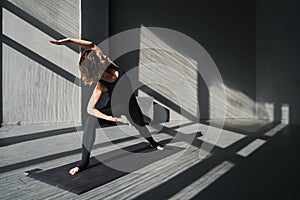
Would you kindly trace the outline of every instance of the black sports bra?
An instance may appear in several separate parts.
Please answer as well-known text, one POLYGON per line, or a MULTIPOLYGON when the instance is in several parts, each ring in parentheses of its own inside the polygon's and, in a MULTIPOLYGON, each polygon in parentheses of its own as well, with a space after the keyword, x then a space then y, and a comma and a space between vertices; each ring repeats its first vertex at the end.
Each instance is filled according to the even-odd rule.
POLYGON ((110 65, 106 68, 109 69, 113 69, 117 71, 118 71, 119 75, 117 79, 113 82, 108 82, 104 80, 100 79, 99 82, 100 82, 105 86, 107 87, 109 95, 111 95, 114 88, 117 82, 124 73, 123 72, 121 69, 113 65, 110 65))

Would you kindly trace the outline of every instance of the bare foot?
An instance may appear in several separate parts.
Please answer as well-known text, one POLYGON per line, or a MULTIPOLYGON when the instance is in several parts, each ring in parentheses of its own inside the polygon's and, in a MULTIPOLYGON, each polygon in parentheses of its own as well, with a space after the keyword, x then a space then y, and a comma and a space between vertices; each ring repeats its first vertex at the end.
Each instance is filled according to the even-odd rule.
POLYGON ((158 149, 156 150, 164 150, 165 147, 159 144, 156 148, 158 149))
MULTIPOLYGON (((164 150, 165 147, 163 145, 159 144, 156 146, 157 151, 158 150, 164 150)), ((152 147, 154 146, 150 144, 151 148, 152 147)))
POLYGON ((74 175, 79 172, 80 168, 79 170, 79 167, 75 167, 69 170, 69 174, 74 175))

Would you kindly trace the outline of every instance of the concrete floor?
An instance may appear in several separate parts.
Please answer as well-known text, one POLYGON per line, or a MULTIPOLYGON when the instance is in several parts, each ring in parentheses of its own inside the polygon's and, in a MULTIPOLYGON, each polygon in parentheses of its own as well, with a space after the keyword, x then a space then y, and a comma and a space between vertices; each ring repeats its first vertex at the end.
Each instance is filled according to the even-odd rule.
MULTIPOLYGON (((183 150, 146 165, 133 172, 112 180, 105 184, 79 195, 70 192, 26 176, 24 172, 36 169, 48 170, 80 160, 80 149, 82 132, 71 125, 51 125, 4 127, 0 128, 0 199, 299 199, 300 193, 297 189, 297 182, 300 177, 299 163, 298 161, 300 150, 297 144, 300 138, 299 132, 300 128, 296 127, 256 120, 237 119, 226 121, 224 130, 217 127, 209 127, 207 122, 199 123, 186 122, 181 125, 176 122, 168 122, 163 126, 148 127, 154 134, 154 138, 165 144, 167 149, 180 146, 183 150)), ((108 127, 103 129, 109 138, 104 137, 99 128, 96 143, 92 156, 107 154, 121 147, 127 147, 144 141, 132 127, 122 124, 121 130, 117 127, 108 127), (114 141, 115 145, 109 144, 108 141, 114 141)))

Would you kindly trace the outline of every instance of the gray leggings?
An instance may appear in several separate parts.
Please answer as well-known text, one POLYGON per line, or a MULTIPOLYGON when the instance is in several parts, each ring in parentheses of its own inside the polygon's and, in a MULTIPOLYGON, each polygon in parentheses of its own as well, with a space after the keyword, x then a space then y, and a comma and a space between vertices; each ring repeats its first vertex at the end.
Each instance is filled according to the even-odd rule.
MULTIPOLYGON (((134 127, 138 130, 140 135, 146 139, 152 146, 156 148, 158 144, 152 137, 143 120, 143 115, 140 108, 134 95, 131 95, 128 106, 120 105, 115 106, 117 107, 106 107, 99 110, 103 113, 107 115, 120 115, 122 114, 126 116, 130 123, 134 125, 134 127)), ((82 170, 87 168, 89 164, 90 156, 91 151, 95 141, 96 129, 100 127, 105 121, 105 120, 97 118, 93 116, 89 116, 86 120, 84 127, 82 147, 82 157, 81 161, 78 166, 82 170)), ((111 124, 115 124, 112 121, 111 124)))

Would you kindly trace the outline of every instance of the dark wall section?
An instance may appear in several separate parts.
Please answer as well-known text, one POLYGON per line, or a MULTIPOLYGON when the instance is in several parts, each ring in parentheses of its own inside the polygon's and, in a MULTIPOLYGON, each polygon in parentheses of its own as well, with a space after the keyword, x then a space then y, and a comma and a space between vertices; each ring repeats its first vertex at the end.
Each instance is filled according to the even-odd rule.
MULTIPOLYGON (((81 6, 82 12, 81 17, 82 15, 82 24, 81 31, 82 29, 81 35, 82 39, 91 40, 96 44, 100 43, 104 40, 108 38, 109 32, 109 23, 108 25, 109 15, 108 0, 83 0, 81 6)), ((87 111, 86 113, 88 101, 95 86, 85 86, 84 87, 82 83, 82 122, 84 122, 87 116, 87 111)))
MULTIPOLYGON (((183 33, 191 37, 204 47, 214 60, 220 71, 226 86, 233 90, 239 91, 255 101, 255 5, 255 1, 227 0, 229 1, 219 0, 210 1, 204 0, 174 0, 170 1, 154 0, 110 0, 110 36, 132 28, 138 28, 142 25, 146 26, 162 27, 172 29, 183 33)), ((202 119, 208 118, 208 90, 199 76, 199 100, 202 119)), ((126 66, 130 62, 137 63, 138 54, 128 59, 121 60, 126 66)))
POLYGON ((256 92, 257 102, 264 104, 265 103, 269 103, 274 105, 274 120, 279 121, 285 117, 281 107, 285 105, 289 107, 289 122, 293 124, 300 124, 300 104, 300 92, 299 88, 300 84, 300 56, 299 38, 300 32, 300 26, 299 22, 300 16, 299 7, 300 5, 298 0, 289 0, 285 1, 281 0, 265 0, 263 1, 257 1, 257 71, 256 92))
POLYGON ((93 40, 94 44, 98 44, 104 40, 107 39, 108 35, 109 28, 108 25, 109 15, 108 0, 83 0, 81 10, 82 8, 82 15, 81 13, 82 19, 82 38, 84 39, 93 40))
MULTIPOLYGON (((115 0, 110 0, 109 3, 109 36, 112 36, 123 31, 130 30, 128 29, 136 28, 140 27, 136 21, 137 20, 133 20, 136 18, 135 13, 133 10, 134 8, 135 2, 130 0, 121 1, 115 0)), ((139 51, 134 51, 126 54, 125 55, 118 58, 117 63, 126 71, 130 70, 133 67, 138 65, 139 51)), ((110 54, 113 54, 114 50, 112 49, 117 48, 119 47, 115 46, 112 46, 111 44, 110 49, 110 54)), ((135 42, 139 43, 139 40, 135 42)))
MULTIPOLYGON (((1 47, 0 63, 0 80, 1 84, 0 91, 0 127, 2 127, 3 119, 3 107, 2 94, 3 96, 2 89, 2 82, 3 84, 2 79, 2 53, 3 55, 2 50, 2 26, 0 27, 1 35, 1 44, 0 49, 1 47)), ((2 0, 0 3, 1 12, 0 10, 1 19, 3 19, 2 10, 2 0)))

